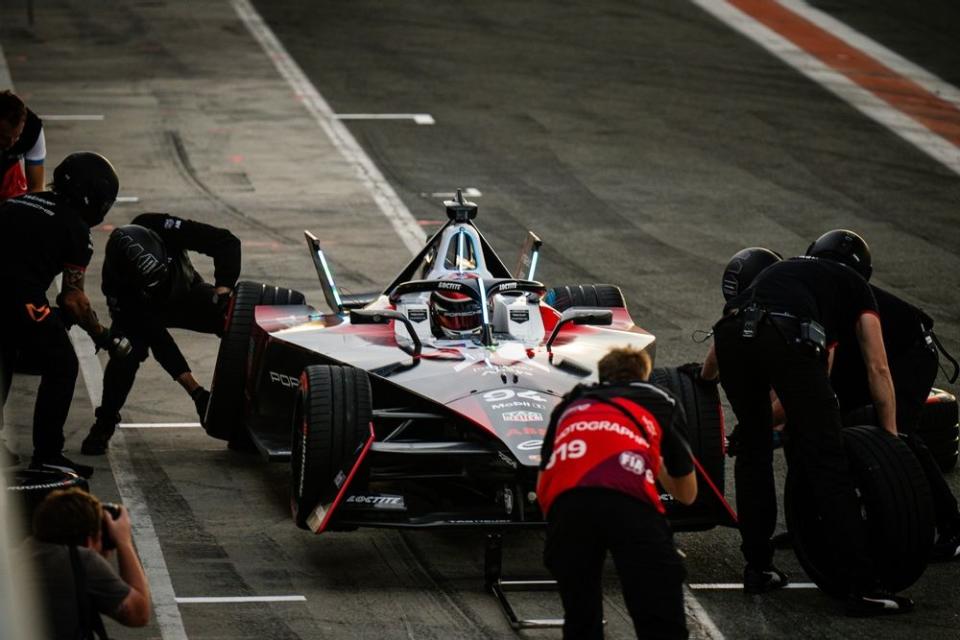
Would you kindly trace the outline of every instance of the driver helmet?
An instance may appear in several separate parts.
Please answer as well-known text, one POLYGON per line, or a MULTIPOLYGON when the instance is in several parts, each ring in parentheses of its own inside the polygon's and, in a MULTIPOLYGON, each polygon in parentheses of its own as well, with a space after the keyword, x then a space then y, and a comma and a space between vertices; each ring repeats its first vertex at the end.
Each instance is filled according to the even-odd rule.
POLYGON ((461 339, 479 333, 482 326, 482 309, 481 304, 469 296, 459 292, 440 289, 432 292, 430 298, 431 315, 437 334, 448 339, 461 339))
POLYGON ((92 152, 83 151, 70 154, 54 169, 53 191, 65 197, 79 212, 81 217, 89 227, 94 227, 101 223, 116 200, 119 188, 119 181, 115 170, 110 162, 102 155, 92 152))
POLYGON ((722 281, 722 293, 727 302, 748 288, 760 273, 769 266, 783 259, 779 254, 769 249, 761 247, 750 247, 742 250, 733 255, 724 270, 722 281))
POLYGON ((869 247, 863 238, 853 231, 842 229, 836 229, 827 232, 821 236, 808 247, 806 255, 833 260, 844 264, 852 268, 860 274, 865 280, 869 280, 872 272, 872 259, 869 247))
POLYGON ((115 274, 127 285, 151 297, 161 292, 168 278, 169 273, 167 252, 164 243, 157 233, 140 225, 128 224, 116 228, 109 237, 105 251, 105 260, 115 274))

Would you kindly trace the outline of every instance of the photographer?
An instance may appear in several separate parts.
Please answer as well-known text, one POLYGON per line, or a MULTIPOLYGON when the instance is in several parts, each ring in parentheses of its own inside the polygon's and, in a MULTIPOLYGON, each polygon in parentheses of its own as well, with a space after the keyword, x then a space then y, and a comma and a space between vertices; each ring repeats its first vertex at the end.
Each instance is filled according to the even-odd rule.
POLYGON ((94 638, 94 631, 102 639, 107 638, 100 615, 105 614, 126 626, 135 627, 146 626, 150 617, 150 595, 146 577, 132 542, 130 520, 127 510, 121 506, 113 507, 117 514, 111 514, 97 498, 77 488, 53 491, 38 507, 33 518, 33 536, 28 545, 36 574, 39 604, 44 608, 50 638, 69 640, 94 638), (107 561, 110 546, 116 546, 119 570, 119 576, 107 561))
POLYGON ((602 570, 607 551, 612 555, 620 579, 627 608, 639 637, 678 640, 687 638, 683 593, 684 566, 676 551, 656 480, 681 503, 691 505, 697 494, 695 471, 687 445, 680 434, 685 427, 685 414, 672 395, 647 382, 652 366, 648 353, 628 347, 613 349, 598 362, 598 385, 577 387, 554 409, 541 452, 542 460, 536 495, 548 519, 544 563, 557 580, 565 615, 563 634, 564 639, 603 639, 602 570))

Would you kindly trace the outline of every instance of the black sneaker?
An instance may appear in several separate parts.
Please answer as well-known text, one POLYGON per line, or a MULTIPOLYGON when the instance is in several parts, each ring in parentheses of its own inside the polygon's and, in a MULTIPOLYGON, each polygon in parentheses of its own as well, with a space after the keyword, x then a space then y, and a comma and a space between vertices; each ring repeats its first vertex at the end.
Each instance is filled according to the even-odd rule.
POLYGON ((90 466, 74 462, 61 455, 42 458, 33 457, 29 468, 37 470, 53 470, 74 473, 84 478, 90 478, 94 472, 94 468, 90 466))
POLYGON ((758 569, 748 564, 744 570, 744 591, 748 594, 760 594, 782 588, 789 584, 789 579, 786 573, 783 572, 771 565, 764 569, 758 569))
POLYGON ((960 558, 960 522, 949 529, 940 534, 933 548, 930 558, 932 562, 944 562, 960 558))
POLYGON ((9 450, 5 444, 0 444, 0 468, 5 469, 14 467, 20 464, 21 460, 20 456, 9 450))
POLYGON ((897 595, 883 589, 876 589, 862 593, 849 596, 846 605, 846 615, 853 617, 868 617, 906 613, 912 611, 915 603, 910 598, 897 595))
POLYGON ((105 454, 109 446, 109 441, 114 433, 121 418, 119 413, 116 413, 112 416, 106 416, 99 407, 95 412, 96 420, 92 426, 88 434, 81 444, 81 453, 84 455, 96 456, 105 454))

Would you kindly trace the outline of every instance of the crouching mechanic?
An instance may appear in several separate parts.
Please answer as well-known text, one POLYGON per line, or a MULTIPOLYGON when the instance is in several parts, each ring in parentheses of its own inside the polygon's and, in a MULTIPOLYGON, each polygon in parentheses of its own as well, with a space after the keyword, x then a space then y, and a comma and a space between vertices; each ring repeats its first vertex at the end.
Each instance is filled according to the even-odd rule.
POLYGON ((133 385, 139 366, 146 358, 149 350, 160 365, 191 396, 202 423, 210 393, 199 384, 168 329, 179 328, 221 336, 232 291, 239 276, 241 263, 241 247, 239 239, 227 230, 161 213, 146 213, 136 217, 131 224, 119 227, 113 231, 107 243, 101 288, 107 299, 113 322, 110 330, 129 339, 133 350, 130 357, 122 361, 111 361, 105 369, 101 406, 96 409, 96 420, 82 445, 82 453, 89 455, 100 455, 104 453, 120 419, 120 412, 133 385), (211 256, 214 262, 214 284, 207 283, 194 269, 187 252, 192 250, 211 256))
POLYGON ((36 589, 45 619, 48 637, 58 640, 92 639, 94 631, 102 639, 107 637, 100 615, 104 614, 129 627, 144 627, 150 619, 150 591, 145 574, 132 541, 130 517, 126 509, 119 505, 116 517, 107 512, 97 498, 77 488, 51 492, 37 508, 32 522, 32 537, 25 546, 32 566, 36 589), (119 576, 108 561, 114 547, 117 553, 119 576))
MULTIPOLYGON (((956 498, 941 472, 932 454, 916 430, 938 371, 938 355, 932 334, 933 320, 920 309, 881 288, 870 285, 878 304, 880 323, 895 391, 897 427, 901 437, 911 449, 920 463, 930 486, 934 504, 938 537, 934 546, 932 560, 943 561, 960 557, 960 512, 956 498)), ((872 402, 862 357, 855 340, 840 342, 832 366, 831 382, 836 392, 841 409, 844 413, 853 412, 872 402)))
POLYGON ((664 514, 657 481, 682 504, 692 504, 698 489, 691 454, 679 431, 686 426, 683 410, 669 393, 647 382, 651 371, 651 360, 645 352, 628 347, 611 350, 599 363, 599 385, 575 388, 554 411, 542 448, 542 465, 536 494, 548 521, 544 559, 547 567, 557 580, 565 613, 563 636, 566 640, 603 638, 601 573, 607 551, 611 552, 622 585, 624 598, 638 637, 670 639, 687 638, 682 586, 686 574, 664 514))
POLYGON ((0 208, 0 280, 4 286, 0 307, 0 410, 5 402, 14 372, 40 375, 33 419, 33 468, 53 466, 68 468, 86 477, 93 474, 93 467, 73 462, 63 455, 64 437, 63 431, 73 397, 78 370, 78 361, 66 329, 69 324, 76 323, 88 333, 96 345, 109 351, 112 359, 126 355, 130 345, 101 325, 84 290, 85 271, 94 253, 89 229, 101 223, 116 199, 119 186, 116 171, 103 156, 88 151, 68 155, 55 169, 51 191, 27 194, 6 201, 0 208), (59 309, 50 305, 46 292, 60 273, 62 277, 62 294, 58 297, 59 309))

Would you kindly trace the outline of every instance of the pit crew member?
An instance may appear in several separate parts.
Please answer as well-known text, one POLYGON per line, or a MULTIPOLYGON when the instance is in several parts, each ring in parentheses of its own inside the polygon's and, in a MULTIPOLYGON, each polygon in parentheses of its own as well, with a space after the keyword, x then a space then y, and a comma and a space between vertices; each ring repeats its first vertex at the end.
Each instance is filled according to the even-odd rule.
POLYGON ((46 155, 45 137, 41 119, 23 103, 21 99, 10 91, 0 91, 0 202, 30 192, 43 191, 45 176, 44 164, 46 155))
POLYGON ((678 432, 686 426, 682 408, 668 392, 645 382, 651 373, 651 360, 645 352, 628 347, 612 350, 599 361, 599 385, 576 387, 553 412, 541 453, 543 461, 536 493, 548 520, 544 561, 558 582, 565 613, 563 637, 567 639, 603 638, 601 573, 607 550, 612 554, 623 589, 624 598, 638 635, 645 638, 687 638, 682 587, 685 571, 673 543, 656 480, 679 501, 689 505, 696 497, 697 485, 689 449, 678 432))
POLYGON ((140 364, 146 360, 149 350, 160 365, 190 395, 202 423, 210 393, 195 380, 187 361, 167 329, 182 328, 202 333, 222 335, 229 301, 241 269, 241 247, 239 239, 228 230, 162 213, 145 213, 135 217, 131 224, 119 227, 112 232, 107 244, 103 269, 102 289, 107 299, 113 322, 110 329, 129 339, 133 350, 130 358, 111 362, 106 366, 101 404, 95 411, 96 419, 80 450, 87 455, 103 455, 120 419, 120 412, 134 383, 140 364), (214 262, 214 284, 207 283, 195 269, 187 251, 196 251, 212 257, 214 262))
MULTIPOLYGON (((957 501, 930 451, 916 431, 926 399, 929 395, 938 371, 938 354, 932 334, 933 320, 920 309, 881 288, 871 285, 879 307, 881 327, 896 396, 897 425, 902 439, 906 442, 922 465, 933 495, 938 535, 932 559, 942 561, 960 557, 960 512, 957 501)), ((857 410, 871 401, 863 359, 855 342, 847 340, 838 346, 833 362, 831 381, 837 394, 841 410, 845 413, 857 410)))
POLYGON ((801 472, 822 507, 822 512, 835 536, 838 560, 849 583, 847 613, 860 616, 907 612, 913 608, 911 599, 886 592, 878 585, 869 556, 865 552, 859 509, 840 435, 841 415, 828 377, 827 348, 845 336, 856 335, 866 367, 869 388, 882 428, 896 436, 896 403, 884 346, 876 301, 866 281, 872 269, 869 249, 861 237, 847 230, 833 230, 819 237, 808 249, 806 256, 770 264, 747 289, 726 303, 723 317, 713 328, 721 383, 741 425, 741 445, 735 468, 736 488, 743 553, 745 557, 744 588, 748 593, 761 593, 787 585, 787 576, 773 565, 773 548, 770 541, 776 522, 776 501, 770 441, 771 414, 770 391, 772 386, 790 419, 786 427, 789 440, 788 465, 801 472))
POLYGON ((0 304, 0 405, 6 401, 14 371, 40 375, 33 421, 33 467, 56 466, 69 468, 86 477, 92 476, 92 467, 70 461, 63 455, 64 437, 63 430, 73 396, 78 370, 78 361, 65 326, 75 322, 87 332, 98 347, 109 350, 112 359, 126 355, 130 345, 101 325, 84 291, 85 272, 93 251, 89 228, 100 224, 116 199, 119 184, 116 172, 107 159, 97 153, 79 152, 68 156, 55 168, 52 190, 13 198, 0 206, 0 279, 4 284, 4 295, 0 304), (62 276, 62 293, 58 298, 59 308, 51 307, 46 294, 56 276, 62 276))

